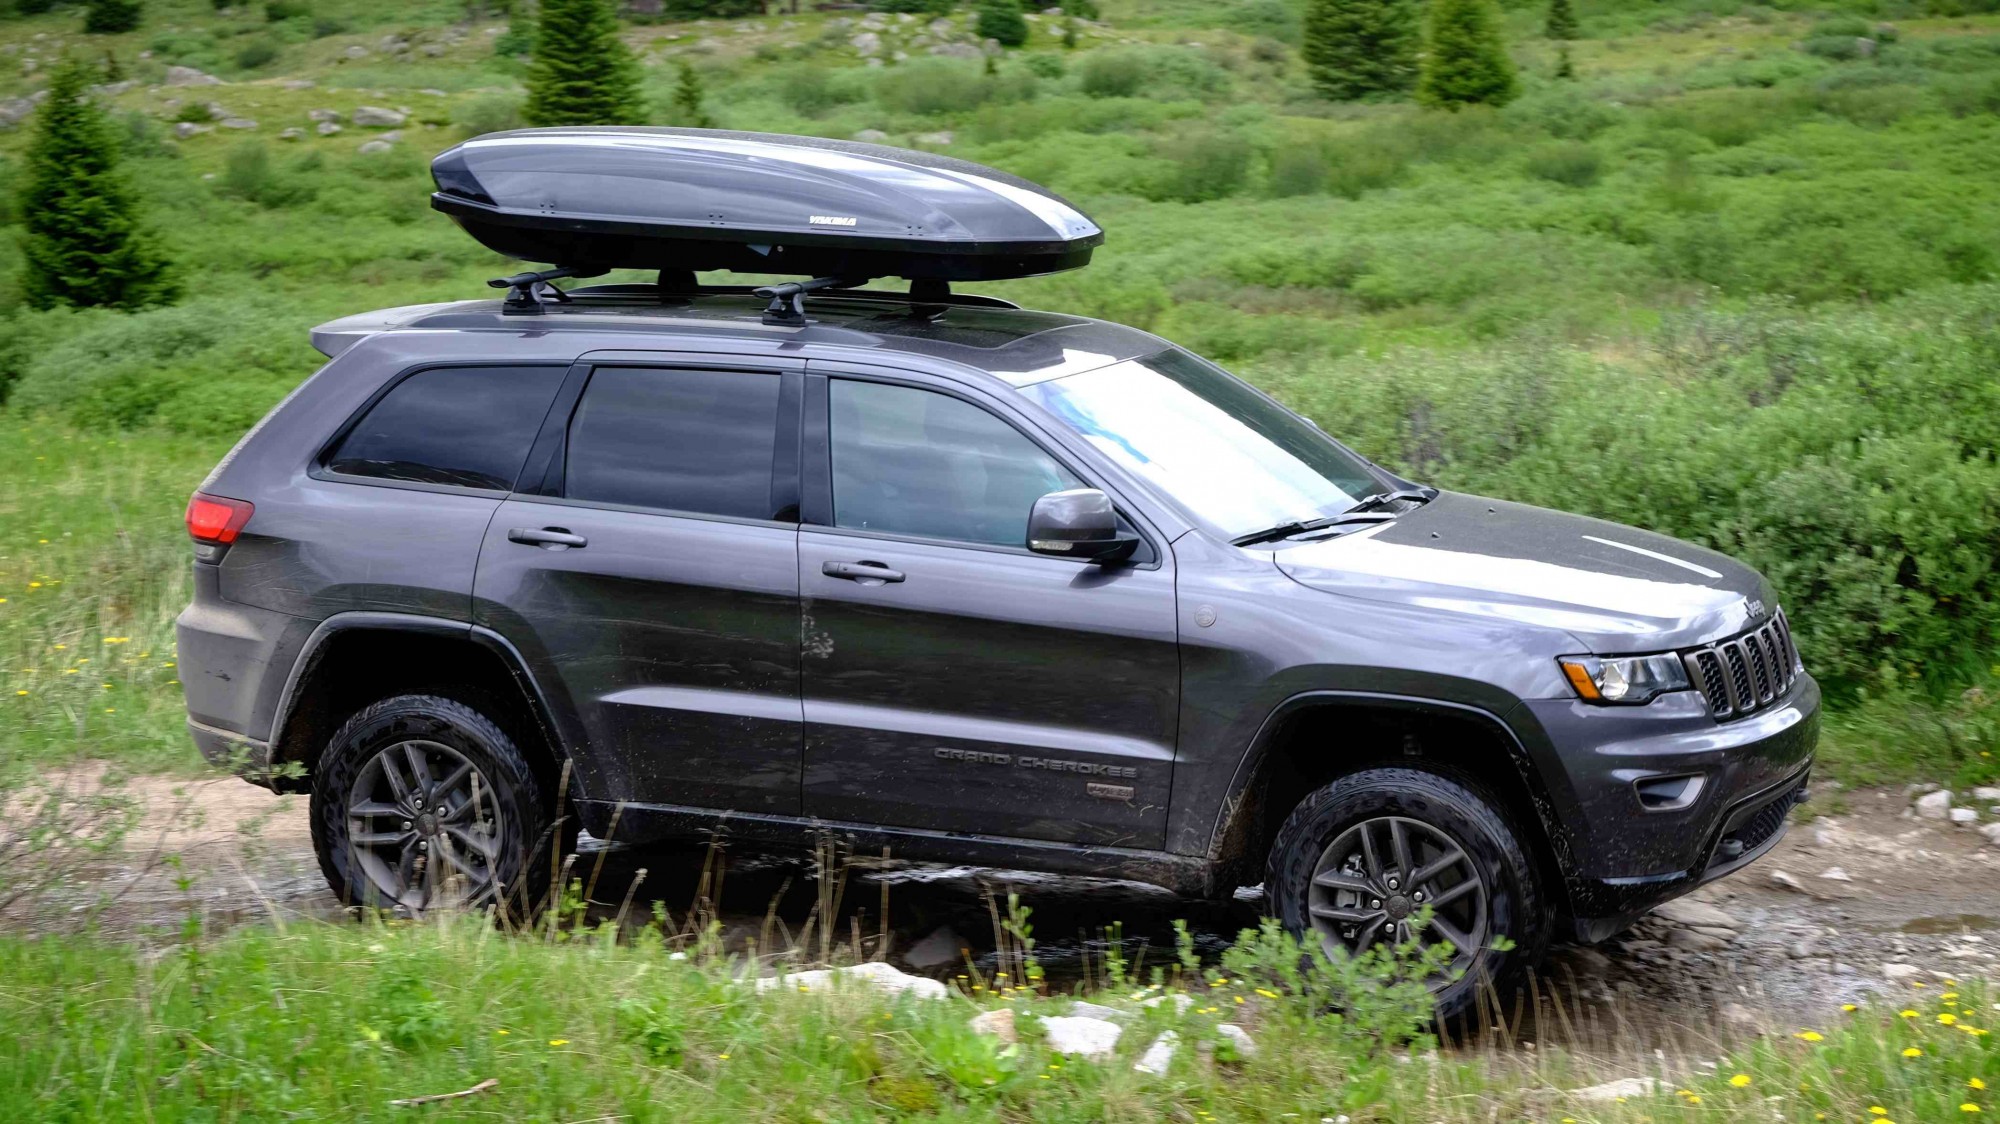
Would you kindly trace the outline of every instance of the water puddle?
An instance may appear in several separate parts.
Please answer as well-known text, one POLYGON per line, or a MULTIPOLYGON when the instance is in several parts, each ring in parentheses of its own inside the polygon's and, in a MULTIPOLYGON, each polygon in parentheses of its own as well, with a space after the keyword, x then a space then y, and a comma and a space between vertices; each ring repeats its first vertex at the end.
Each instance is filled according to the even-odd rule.
POLYGON ((1950 935, 1966 930, 1980 930, 2000 928, 2000 918, 1981 914, 1965 913, 1922 917, 1913 919, 1900 926, 1900 931, 1920 935, 1950 935))

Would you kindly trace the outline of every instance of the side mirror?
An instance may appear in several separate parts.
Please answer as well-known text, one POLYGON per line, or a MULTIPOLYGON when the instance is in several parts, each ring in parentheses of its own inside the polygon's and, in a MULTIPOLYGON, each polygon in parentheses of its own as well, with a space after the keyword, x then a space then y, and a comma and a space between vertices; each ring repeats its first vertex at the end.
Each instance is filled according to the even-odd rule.
POLYGON ((1138 536, 1121 532, 1113 504, 1107 494, 1095 489, 1079 488, 1048 493, 1035 501, 1028 520, 1027 548, 1035 553, 1105 562, 1118 561, 1130 556, 1138 545, 1138 536))

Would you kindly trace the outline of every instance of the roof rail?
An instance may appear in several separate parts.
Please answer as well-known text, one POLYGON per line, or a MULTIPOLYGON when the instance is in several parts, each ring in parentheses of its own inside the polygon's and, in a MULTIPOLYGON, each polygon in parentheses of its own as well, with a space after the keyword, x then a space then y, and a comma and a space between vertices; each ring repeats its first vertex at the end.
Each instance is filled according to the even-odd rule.
MULTIPOLYGON (((757 290, 766 286, 736 285, 668 285, 651 284, 608 284, 567 289, 566 295, 574 301, 601 304, 658 304, 684 302, 698 296, 727 295, 757 296, 757 290)), ((939 291, 916 282, 910 292, 855 288, 823 289, 813 293, 814 301, 860 301, 928 306, 949 306, 1003 309, 1020 309, 1017 303, 990 296, 939 291)))

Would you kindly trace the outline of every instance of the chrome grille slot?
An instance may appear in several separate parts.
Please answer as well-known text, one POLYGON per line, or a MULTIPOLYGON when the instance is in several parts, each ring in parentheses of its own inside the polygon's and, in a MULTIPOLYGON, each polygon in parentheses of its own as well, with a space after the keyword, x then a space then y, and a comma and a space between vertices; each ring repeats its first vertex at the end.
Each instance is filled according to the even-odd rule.
POLYGON ((1802 666, 1785 617, 1781 610, 1762 626, 1709 646, 1686 650, 1680 654, 1693 686, 1702 694, 1714 717, 1720 720, 1746 716, 1770 705, 1786 695, 1795 682, 1802 666))

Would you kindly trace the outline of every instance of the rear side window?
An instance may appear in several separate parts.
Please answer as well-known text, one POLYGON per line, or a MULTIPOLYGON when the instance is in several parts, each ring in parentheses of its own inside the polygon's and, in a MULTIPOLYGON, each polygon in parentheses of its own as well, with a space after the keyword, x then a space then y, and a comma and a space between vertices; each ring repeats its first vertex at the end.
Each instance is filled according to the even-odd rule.
POLYGON ((327 463, 331 471, 345 475, 510 491, 563 377, 563 367, 464 367, 424 370, 402 380, 381 398, 341 442, 327 463))
POLYGON ((594 371, 569 426, 564 491, 572 499, 739 518, 772 519, 776 511, 773 490, 781 378, 775 373, 605 367, 594 371))

